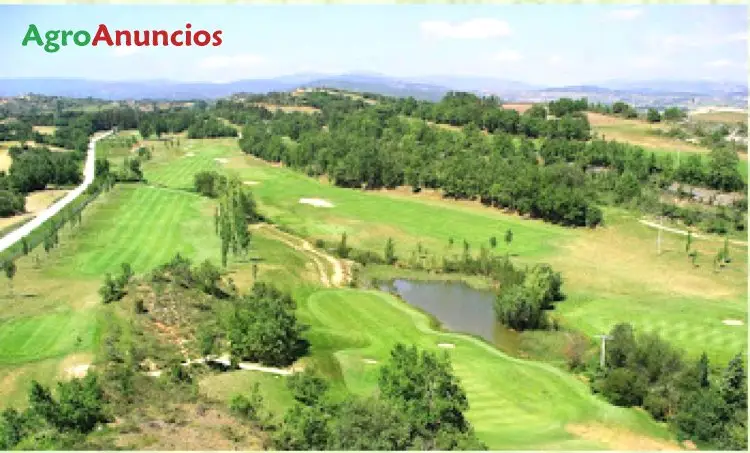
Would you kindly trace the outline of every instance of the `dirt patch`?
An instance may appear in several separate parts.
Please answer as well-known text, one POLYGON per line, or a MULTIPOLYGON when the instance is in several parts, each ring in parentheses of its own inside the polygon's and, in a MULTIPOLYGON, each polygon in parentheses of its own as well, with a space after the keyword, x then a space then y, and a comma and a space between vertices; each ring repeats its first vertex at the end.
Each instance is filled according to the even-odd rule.
POLYGON ((726 319, 728 320, 723 320, 722 323, 729 326, 740 326, 744 325, 744 322, 741 320, 736 320, 726 319))
POLYGON ((455 348, 455 344, 447 343, 441 343, 437 345, 438 347, 446 349, 453 349, 455 348))
POLYGON ((376 360, 370 359, 363 359, 363 362, 367 364, 377 364, 378 362, 376 360))
POLYGON ((302 204, 307 204, 316 207, 332 208, 335 205, 330 202, 322 199, 314 198, 303 198, 298 201, 302 204))
POLYGON ((199 405, 185 405, 178 408, 173 409, 174 414, 165 420, 164 416, 143 421, 119 436, 116 442, 118 447, 137 450, 142 449, 154 451, 169 451, 220 450, 224 451, 241 450, 263 450, 264 444, 261 433, 248 426, 243 425, 225 413, 213 408, 204 408, 199 405))
POLYGON ((504 104, 502 105, 503 109, 512 110, 514 110, 522 114, 528 110, 534 105, 530 103, 517 103, 515 104, 504 104))
POLYGON ((645 437, 623 429, 616 429, 597 424, 570 424, 565 427, 566 431, 583 439, 603 443, 615 450, 634 451, 663 451, 680 450, 679 446, 672 442, 645 437))
POLYGON ((277 110, 281 111, 285 113, 297 112, 302 113, 311 114, 319 112, 320 110, 314 107, 308 106, 293 106, 281 105, 262 103, 258 103, 254 105, 256 105, 267 109, 272 111, 277 110))
POLYGON ((10 168, 12 161, 12 159, 9 154, 8 151, 4 150, 0 150, 0 171, 6 171, 10 168))
POLYGON ((185 157, 194 157, 195 155, 195 153, 191 152, 187 153, 186 152, 185 157))
POLYGON ((243 184, 247 185, 252 186, 260 184, 260 182, 256 181, 244 181, 243 184))
POLYGON ((91 367, 92 356, 89 354, 74 354, 65 358, 60 365, 64 379, 82 378, 86 376, 91 367))

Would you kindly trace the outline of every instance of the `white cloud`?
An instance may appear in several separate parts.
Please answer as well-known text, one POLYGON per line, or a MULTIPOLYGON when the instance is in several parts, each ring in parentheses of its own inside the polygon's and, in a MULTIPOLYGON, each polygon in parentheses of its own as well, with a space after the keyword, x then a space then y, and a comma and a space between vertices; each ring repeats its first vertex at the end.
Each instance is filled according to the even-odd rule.
POLYGON ((550 65, 559 65, 563 63, 564 59, 559 55, 553 55, 548 58, 547 63, 550 65))
POLYGON ((113 51, 114 56, 119 57, 124 57, 132 55, 140 51, 141 49, 137 47, 133 46, 123 46, 121 47, 116 47, 113 51))
POLYGON ((500 62, 515 62, 520 60, 524 57, 517 51, 513 50, 501 50, 493 55, 493 60, 500 62))
POLYGON ((719 60, 714 60, 706 63, 706 66, 714 68, 723 68, 730 67, 735 65, 735 63, 729 60, 725 59, 717 59, 719 60))
POLYGON ((643 15, 644 12, 642 8, 622 8, 620 9, 616 9, 607 13, 606 16, 608 19, 625 21, 629 20, 633 20, 643 15))
POLYGON ((463 39, 483 39, 501 37, 507 36, 511 34, 511 29, 507 22, 501 20, 489 18, 479 18, 460 22, 453 23, 445 21, 425 21, 420 24, 420 30, 426 35, 444 38, 463 39))
POLYGON ((732 42, 743 41, 747 40, 748 36, 748 32, 739 32, 731 34, 725 36, 724 38, 724 42, 732 42))
POLYGON ((631 60, 632 65, 638 68, 653 68, 658 67, 663 65, 664 61, 663 57, 653 56, 640 56, 642 57, 637 57, 631 60))
POLYGON ((225 69, 240 70, 244 69, 255 68, 265 62, 264 58, 258 55, 252 54, 239 54, 237 55, 219 55, 207 57, 199 62, 199 66, 205 69, 214 70, 225 69))

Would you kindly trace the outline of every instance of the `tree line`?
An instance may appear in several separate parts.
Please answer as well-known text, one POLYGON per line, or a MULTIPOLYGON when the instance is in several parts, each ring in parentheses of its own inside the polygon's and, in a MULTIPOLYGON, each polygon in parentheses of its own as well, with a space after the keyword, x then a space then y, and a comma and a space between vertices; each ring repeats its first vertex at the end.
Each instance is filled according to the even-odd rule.
POLYGON ((606 345, 606 369, 595 372, 591 385, 594 391, 601 394, 615 405, 642 407, 657 420, 668 422, 681 438, 691 439, 711 448, 726 450, 747 450, 747 379, 743 354, 737 354, 720 373, 714 373, 705 352, 698 360, 688 359, 683 352, 675 348, 655 333, 636 333, 630 324, 623 323, 613 327, 606 345))
MULTIPOLYGON (((243 151, 270 161, 280 162, 314 176, 325 174, 338 186, 354 188, 391 188, 406 184, 418 192, 421 188, 441 189, 445 196, 463 199, 477 199, 488 205, 511 210, 556 223, 573 226, 595 226, 602 222, 601 204, 627 205, 654 198, 672 182, 699 181, 703 185, 721 190, 734 190, 746 186, 736 166, 737 154, 725 148, 716 148, 705 162, 689 158, 677 164, 671 155, 648 153, 639 147, 602 139, 582 140, 550 137, 535 139, 501 130, 489 134, 472 121, 459 133, 432 126, 411 116, 424 101, 382 98, 374 106, 319 91, 308 104, 319 106, 322 112, 315 114, 269 112, 239 101, 221 101, 221 114, 243 119, 244 128, 240 145, 243 151)), ((451 95, 439 104, 441 109, 456 105, 459 118, 467 104, 476 109, 505 110, 477 97, 451 95)), ((553 109, 564 115, 581 114, 582 103, 559 101, 553 109)), ((547 111, 541 106, 536 106, 523 114, 541 119, 547 111)))

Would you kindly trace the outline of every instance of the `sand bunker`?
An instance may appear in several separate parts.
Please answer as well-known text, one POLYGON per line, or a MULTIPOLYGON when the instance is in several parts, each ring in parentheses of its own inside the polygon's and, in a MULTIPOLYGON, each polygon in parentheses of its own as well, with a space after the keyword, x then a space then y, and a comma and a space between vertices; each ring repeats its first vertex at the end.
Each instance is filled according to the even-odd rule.
POLYGON ((224 158, 215 158, 214 160, 219 163, 224 164, 228 163, 229 161, 228 159, 224 158))
POLYGON ((185 154, 185 157, 192 157, 196 155, 192 152, 188 152, 190 153, 185 154))
POLYGON ((300 202, 298 203, 311 205, 316 207, 320 207, 331 208, 335 206, 331 203, 325 200, 314 198, 303 198, 298 201, 300 202))
POLYGON ((81 378, 85 377, 91 364, 81 364, 79 365, 73 366, 66 369, 68 376, 72 378, 81 378))
POLYGON ((455 346, 454 344, 446 343, 441 343, 437 345, 437 346, 441 348, 451 349, 455 348, 455 346))
POLYGON ((260 184, 260 182, 256 181, 245 181, 243 182, 245 185, 249 185, 251 186, 260 184))
POLYGON ((740 320, 734 320, 729 319, 721 321, 723 324, 731 326, 739 326, 744 325, 744 322, 740 320))
POLYGON ((363 363, 364 362, 368 364, 376 364, 379 363, 375 360, 371 359, 363 359, 363 363))

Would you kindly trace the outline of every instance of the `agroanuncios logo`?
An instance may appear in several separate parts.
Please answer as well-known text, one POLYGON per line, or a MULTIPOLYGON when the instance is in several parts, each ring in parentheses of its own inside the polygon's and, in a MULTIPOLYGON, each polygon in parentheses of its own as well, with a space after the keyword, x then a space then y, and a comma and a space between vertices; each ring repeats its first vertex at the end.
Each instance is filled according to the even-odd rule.
POLYGON ((182 30, 171 31, 161 30, 115 30, 111 32, 105 24, 100 24, 93 35, 85 30, 47 30, 43 35, 35 24, 30 24, 22 42, 22 46, 27 46, 31 43, 35 43, 49 53, 55 53, 62 47, 73 45, 81 47, 102 45, 111 47, 150 46, 156 47, 161 46, 168 47, 197 46, 202 47, 210 45, 215 47, 222 45, 221 30, 210 32, 206 30, 191 30, 192 26, 189 22, 182 30))

